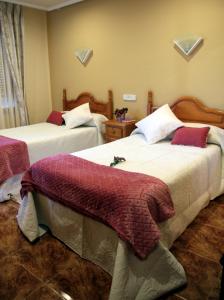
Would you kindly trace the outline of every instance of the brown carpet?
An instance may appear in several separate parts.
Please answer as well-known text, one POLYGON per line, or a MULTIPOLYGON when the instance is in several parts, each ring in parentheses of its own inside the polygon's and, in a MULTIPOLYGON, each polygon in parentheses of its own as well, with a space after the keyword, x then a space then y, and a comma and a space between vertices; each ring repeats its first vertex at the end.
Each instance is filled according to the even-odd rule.
MULTIPOLYGON (((93 264, 87 261, 82 259, 63 244, 48 233, 34 244, 29 243, 21 233, 17 226, 16 217, 18 206, 14 201, 0 203, 0 300, 10 299, 45 300, 71 299, 84 300, 93 300, 108 299, 111 281, 111 277, 100 268, 93 264)), ((187 287, 167 297, 163 297, 162 299, 176 300, 180 299, 197 300, 214 300, 219 298, 221 271, 221 267, 219 261, 222 253, 224 253, 224 196, 211 202, 209 206, 201 212, 195 220, 175 243, 171 250, 182 264, 185 269, 187 275, 188 283, 187 287)))

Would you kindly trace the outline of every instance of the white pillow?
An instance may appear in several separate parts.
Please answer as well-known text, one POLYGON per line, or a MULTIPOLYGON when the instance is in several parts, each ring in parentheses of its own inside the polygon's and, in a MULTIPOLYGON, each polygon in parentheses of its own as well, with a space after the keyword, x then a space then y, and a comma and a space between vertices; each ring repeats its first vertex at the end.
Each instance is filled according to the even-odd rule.
POLYGON ((74 128, 84 124, 93 119, 91 112, 90 113, 89 103, 84 103, 86 104, 81 105, 62 115, 62 117, 65 121, 66 127, 72 129, 70 128, 74 128))
POLYGON ((84 126, 93 127, 97 127, 97 128, 101 133, 105 133, 105 124, 103 124, 103 122, 108 120, 109 119, 105 116, 101 114, 96 113, 92 113, 93 119, 88 122, 85 124, 84 125, 84 126))
POLYGON ((92 113, 92 117, 94 118, 86 123, 85 122, 85 126, 96 127, 98 125, 102 124, 103 122, 108 120, 108 118, 102 114, 96 113, 92 113))
POLYGON ((184 123, 184 126, 190 127, 194 127, 201 128, 206 126, 210 127, 210 130, 209 130, 207 143, 210 143, 220 145, 221 148, 224 152, 224 129, 222 129, 218 127, 208 124, 198 123, 184 123))
POLYGON ((136 123, 136 125, 141 131, 144 135, 148 143, 152 144, 157 142, 163 139, 168 136, 168 135, 179 127, 183 126, 183 122, 180 121, 174 114, 171 110, 168 104, 165 104, 147 117, 136 123))

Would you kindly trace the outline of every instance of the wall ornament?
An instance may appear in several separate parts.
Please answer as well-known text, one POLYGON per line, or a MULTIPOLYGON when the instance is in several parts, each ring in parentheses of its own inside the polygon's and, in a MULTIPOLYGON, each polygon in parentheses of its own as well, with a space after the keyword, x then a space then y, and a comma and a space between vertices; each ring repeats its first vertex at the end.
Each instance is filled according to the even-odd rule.
POLYGON ((83 65, 86 65, 88 61, 92 55, 93 54, 93 50, 88 48, 84 49, 78 49, 75 51, 75 55, 83 65))
POLYGON ((202 37, 194 36, 186 36, 188 37, 183 37, 177 38, 173 41, 176 48, 177 47, 184 55, 188 56, 191 55, 196 48, 202 43, 203 39, 202 37))

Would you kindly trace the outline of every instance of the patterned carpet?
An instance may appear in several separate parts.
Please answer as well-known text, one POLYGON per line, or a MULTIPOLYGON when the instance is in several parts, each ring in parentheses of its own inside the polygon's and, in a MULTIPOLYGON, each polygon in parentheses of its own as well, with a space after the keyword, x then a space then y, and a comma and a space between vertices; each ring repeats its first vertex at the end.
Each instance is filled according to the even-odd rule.
MULTIPOLYGON (((100 268, 93 264, 81 258, 59 241, 48 234, 43 237, 34 244, 29 243, 24 237, 18 228, 16 220, 16 216, 18 208, 18 204, 12 201, 0 203, 0 300, 13 299, 20 300, 24 299, 31 300, 57 300, 62 299, 93 300, 108 299, 111 282, 111 277, 100 268)), ((178 300, 204 300, 208 299, 212 300, 219 299, 221 268, 219 261, 222 253, 224 253, 224 196, 223 196, 211 202, 207 208, 203 210, 195 220, 175 243, 171 250, 175 255, 184 267, 188 278, 188 286, 176 293, 161 299, 178 300)))

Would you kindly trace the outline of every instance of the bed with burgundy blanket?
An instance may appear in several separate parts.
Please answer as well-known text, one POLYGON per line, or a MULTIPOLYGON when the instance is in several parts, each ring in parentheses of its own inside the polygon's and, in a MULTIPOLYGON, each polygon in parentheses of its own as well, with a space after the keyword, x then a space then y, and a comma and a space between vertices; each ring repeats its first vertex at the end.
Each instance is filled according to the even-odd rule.
MULTIPOLYGON (((58 126, 53 124, 47 123, 41 123, 20 127, 2 130, 0 132, 5 138, 17 140, 14 147, 18 147, 19 152, 19 142, 24 145, 26 145, 28 157, 31 164, 45 157, 62 152, 68 153, 84 149, 95 146, 103 142, 101 132, 95 127, 84 127, 84 126, 72 129, 67 129, 64 125, 58 126)), ((22 165, 20 174, 16 170, 16 175, 9 177, 5 181, 0 183, 0 202, 8 199, 8 194, 12 194, 14 199, 20 202, 21 200, 19 195, 19 191, 21 187, 20 183, 21 181, 23 170, 22 165)), ((1 157, 2 167, 7 168, 7 161, 1 157)), ((4 145, 2 145, 2 138, 0 141, 0 151, 2 154, 4 145)), ((20 159, 21 155, 17 157, 17 162, 19 165, 20 159)), ((14 160, 14 156, 10 156, 10 159, 14 160)), ((9 155, 7 155, 7 156, 9 160, 9 155)))
MULTIPOLYGON (((76 99, 68 100, 65 89, 63 92, 63 110, 67 112, 72 109, 75 109, 84 103, 88 103, 92 114, 92 119, 91 121, 74 128, 67 127, 61 122, 63 121, 61 112, 52 112, 46 122, 13 128, 5 129, 0 130, 0 136, 3 136, 0 140, 0 153, 3 153, 3 147, 5 150, 5 139, 13 139, 17 140, 13 148, 18 147, 18 151, 20 151, 19 140, 21 145, 26 145, 28 156, 27 158, 31 164, 45 157, 57 154, 61 152, 68 153, 78 151, 104 143, 103 135, 104 129, 103 121, 104 121, 112 117, 112 108, 113 104, 112 99, 112 92, 108 91, 108 102, 103 102, 96 100, 92 94, 88 93, 80 93, 76 99)), ((14 154, 9 155, 9 151, 5 160, 5 155, 0 158, 1 168, 8 169, 8 175, 6 177, 6 171, 3 173, 0 169, 0 202, 8 200, 10 195, 11 195, 14 200, 20 202, 21 200, 19 192, 21 187, 20 181, 21 182, 23 171, 26 169, 23 164, 21 155, 18 156, 17 164, 21 161, 20 169, 13 171, 8 168, 9 163, 9 159, 14 161, 11 165, 15 165, 14 154), (9 176, 10 171, 12 176, 9 176), (3 177, 6 179, 3 182, 3 177)), ((74 118, 79 118, 77 114, 74 118)))
POLYGON ((169 190, 167 185, 157 178, 139 173, 134 173, 112 168, 91 162, 87 160, 74 156, 65 154, 61 154, 41 160, 34 164, 25 174, 22 180, 22 185, 21 194, 23 198, 29 192, 38 192, 78 212, 104 224, 114 229, 120 238, 129 244, 138 257, 144 259, 156 245, 160 237, 160 233, 157 223, 162 222, 174 215, 174 209, 169 190))
POLYGON ((176 238, 181 234, 202 208, 223 191, 222 153, 219 146, 211 144, 204 148, 189 147, 173 145, 168 141, 164 141, 151 145, 147 144, 142 134, 137 134, 117 141, 75 153, 75 159, 66 156, 66 163, 59 164, 52 158, 54 166, 52 175, 48 172, 49 168, 48 162, 42 161, 34 165, 24 178, 22 193, 23 198, 17 218, 19 226, 28 239, 32 241, 43 234, 48 226, 52 234, 62 241, 82 257, 90 260, 97 264, 113 276, 110 299, 155 299, 166 292, 187 283, 183 268, 168 250, 176 238), (115 155, 127 159, 114 168, 109 167, 115 155), (117 210, 116 202, 117 192, 124 195, 123 206, 117 210), (87 200, 90 210, 86 211, 82 205, 87 200), (165 188, 163 193, 158 195, 158 186, 165 188), (145 188, 145 183, 154 182, 142 193, 145 188), (143 211, 139 211, 139 202, 144 205, 143 211), (103 215, 99 212, 108 205, 109 212, 103 209, 103 215), (77 208, 76 202, 66 203, 75 200, 82 206, 77 208), (82 165, 81 169, 76 169, 76 163, 82 165), (115 211, 123 213, 120 215, 114 215, 115 211), (175 214, 170 201, 171 195, 175 214), (72 187, 77 180, 78 186, 72 187), (40 167, 42 171, 37 171, 36 167, 40 167), (139 222, 141 227, 134 227, 139 222), (67 189, 68 185, 71 189, 68 193, 67 189), (96 200, 92 204, 92 197, 96 200), (160 203, 167 204, 160 207, 160 203), (144 213, 150 211, 149 216, 144 213), (133 219, 138 222, 129 222, 133 219), (91 174, 88 167, 91 166, 91 174), (121 222, 122 218, 125 225, 121 222))

